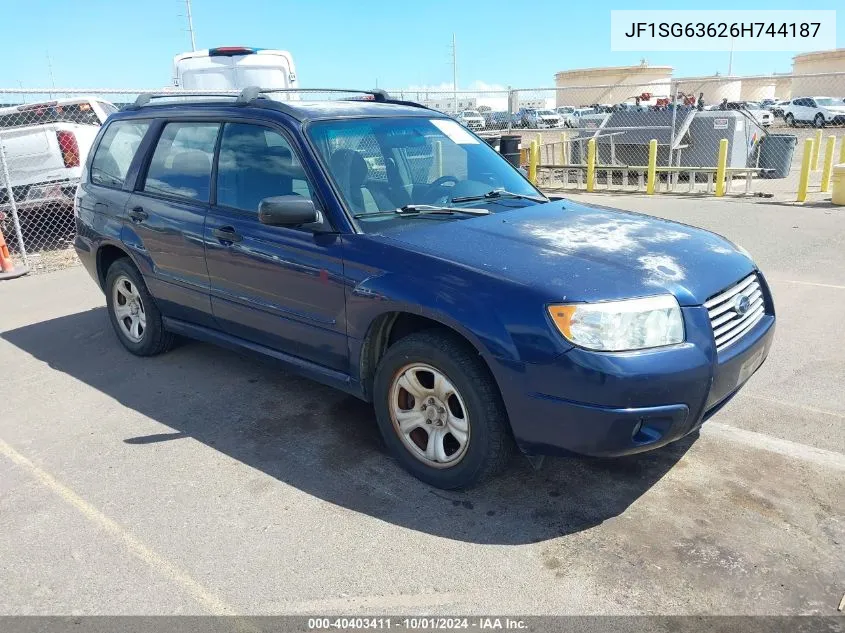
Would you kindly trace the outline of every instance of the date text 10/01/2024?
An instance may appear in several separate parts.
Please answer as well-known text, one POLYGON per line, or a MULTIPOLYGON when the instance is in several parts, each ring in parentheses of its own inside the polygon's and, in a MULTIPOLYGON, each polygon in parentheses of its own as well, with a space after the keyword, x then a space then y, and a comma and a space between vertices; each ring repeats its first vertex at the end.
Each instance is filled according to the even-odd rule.
POLYGON ((512 618, 488 617, 469 618, 463 617, 411 617, 401 618, 379 617, 337 617, 335 618, 308 618, 308 630, 347 630, 370 629, 389 629, 393 628, 415 630, 456 630, 465 629, 488 630, 520 630, 528 627, 524 620, 512 618))

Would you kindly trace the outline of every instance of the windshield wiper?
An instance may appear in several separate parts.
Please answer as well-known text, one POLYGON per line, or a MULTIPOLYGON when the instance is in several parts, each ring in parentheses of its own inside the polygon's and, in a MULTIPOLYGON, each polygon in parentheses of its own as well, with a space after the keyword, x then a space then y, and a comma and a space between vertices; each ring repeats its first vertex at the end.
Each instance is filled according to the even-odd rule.
POLYGON ((459 214, 474 215, 487 215, 490 213, 488 209, 458 208, 421 204, 409 204, 391 211, 383 211, 368 213, 360 213, 353 216, 356 220, 363 218, 396 215, 403 216, 410 216, 436 214, 449 215, 459 214))
POLYGON ((463 196, 452 198, 451 202, 455 203, 485 200, 500 198, 515 199, 523 199, 538 202, 547 202, 548 200, 544 198, 514 193, 501 189, 494 189, 482 195, 468 196, 463 196))

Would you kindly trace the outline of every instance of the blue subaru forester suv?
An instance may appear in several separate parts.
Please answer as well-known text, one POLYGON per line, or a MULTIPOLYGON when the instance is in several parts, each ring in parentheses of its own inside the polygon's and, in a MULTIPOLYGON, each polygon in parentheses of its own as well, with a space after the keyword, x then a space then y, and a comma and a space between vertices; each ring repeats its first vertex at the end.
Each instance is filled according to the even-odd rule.
POLYGON ((770 288, 748 254, 722 237, 696 228, 643 215, 547 199, 489 145, 446 115, 379 93, 311 101, 250 88, 237 97, 148 100, 110 117, 94 142, 76 198, 76 248, 87 270, 105 292, 109 318, 121 344, 139 357, 165 352, 179 334, 272 357, 294 371, 372 402, 387 449, 413 474, 436 487, 453 488, 473 485, 500 470, 516 446, 529 455, 571 453, 612 457, 653 449, 691 433, 733 396, 765 360, 773 339, 775 317, 770 288))

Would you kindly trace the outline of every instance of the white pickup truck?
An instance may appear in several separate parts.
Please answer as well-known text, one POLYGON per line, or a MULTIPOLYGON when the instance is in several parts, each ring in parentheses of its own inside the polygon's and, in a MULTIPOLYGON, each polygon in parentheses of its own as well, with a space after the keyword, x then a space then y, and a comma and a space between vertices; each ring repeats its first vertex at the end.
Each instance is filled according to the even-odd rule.
POLYGON ((72 208, 75 190, 90 147, 101 125, 110 113, 118 111, 114 104, 91 98, 83 97, 0 108, 0 141, 3 147, 10 182, 6 182, 5 172, 0 165, 0 211, 10 209, 9 190, 13 193, 17 209, 21 212, 34 212, 52 207, 53 203, 72 208))

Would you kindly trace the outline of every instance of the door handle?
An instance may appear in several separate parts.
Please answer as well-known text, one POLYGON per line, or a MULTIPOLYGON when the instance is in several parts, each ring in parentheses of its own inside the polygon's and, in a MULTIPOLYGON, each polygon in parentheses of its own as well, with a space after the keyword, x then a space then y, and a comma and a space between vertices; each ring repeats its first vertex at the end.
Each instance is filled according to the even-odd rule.
POLYGON ((230 244, 242 241, 242 236, 233 229, 235 228, 228 226, 212 230, 212 235, 219 241, 224 244, 230 244))
POLYGON ((149 216, 147 212, 143 208, 139 207, 135 207, 128 214, 131 220, 136 223, 140 223, 146 220, 149 216))

